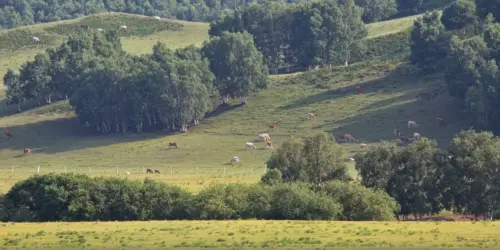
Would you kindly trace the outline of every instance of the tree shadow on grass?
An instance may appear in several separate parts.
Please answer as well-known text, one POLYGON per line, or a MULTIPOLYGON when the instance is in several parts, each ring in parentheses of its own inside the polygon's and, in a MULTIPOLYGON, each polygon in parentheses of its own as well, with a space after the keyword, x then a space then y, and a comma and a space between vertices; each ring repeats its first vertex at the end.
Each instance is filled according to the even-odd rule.
POLYGON ((148 132, 139 134, 135 133, 117 133, 103 134, 89 128, 85 128, 76 118, 64 118, 45 121, 16 126, 10 126, 9 128, 13 135, 12 138, 0 140, 0 150, 6 149, 15 150, 19 150, 21 155, 24 148, 31 148, 32 153, 41 153, 52 154, 75 150, 106 146, 119 143, 123 143, 153 139, 166 136, 166 133, 156 132, 148 132))
POLYGON ((356 85, 359 85, 363 91, 363 95, 368 95, 381 92, 399 92, 408 87, 405 81, 411 80, 412 76, 409 73, 407 67, 400 67, 382 77, 371 80, 362 81, 357 84, 351 84, 347 86, 337 86, 314 95, 309 96, 279 108, 279 110, 286 110, 299 108, 326 101, 353 95, 359 95, 356 91, 356 85))

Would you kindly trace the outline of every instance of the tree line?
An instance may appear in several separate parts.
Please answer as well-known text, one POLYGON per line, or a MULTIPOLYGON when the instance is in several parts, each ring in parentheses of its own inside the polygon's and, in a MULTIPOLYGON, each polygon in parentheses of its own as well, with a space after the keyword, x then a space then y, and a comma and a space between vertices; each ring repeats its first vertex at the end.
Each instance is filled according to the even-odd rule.
MULTIPOLYGON (((133 1, 127 0, 94 0, 90 1, 74 0, 57 1, 35 0, 13 0, 0 3, 0 28, 12 28, 20 26, 71 19, 88 15, 106 12, 119 12, 154 16, 192 21, 213 21, 219 19, 221 15, 227 14, 249 3, 266 3, 272 1, 264 0, 201 0, 197 1, 177 0, 164 0, 160 1, 148 0, 137 0, 133 1)), ((420 11, 424 4, 432 0, 355 0, 356 4, 363 9, 363 19, 366 23, 373 22, 389 18, 398 12, 411 14, 420 11)), ((285 4, 307 2, 304 0, 281 0, 277 1, 285 4)))
POLYGON ((132 56, 123 51, 117 31, 91 32, 72 37, 58 47, 37 55, 34 60, 23 64, 18 73, 10 70, 4 75, 4 82, 7 87, 7 103, 17 104, 19 109, 24 102, 31 100, 49 104, 55 100, 68 99, 79 119, 83 124, 103 132, 126 132, 131 129, 140 133, 145 129, 163 128, 174 130, 187 131, 187 124, 196 123, 217 106, 217 100, 220 96, 227 104, 228 96, 241 97, 242 103, 246 103, 246 97, 267 86, 267 69, 263 62, 262 55, 255 49, 252 36, 247 33, 224 33, 207 41, 201 49, 193 46, 175 50, 168 49, 164 44, 159 43, 154 46, 151 54, 143 56, 132 56))
POLYGON ((48 221, 97 221, 170 220, 226 220, 243 219, 304 220, 392 220, 399 207, 393 199, 383 192, 370 190, 358 184, 335 181, 325 183, 321 186, 315 186, 305 183, 284 183, 272 185, 256 184, 217 184, 202 190, 197 194, 190 193, 178 187, 147 179, 143 181, 134 181, 116 178, 94 178, 81 174, 50 174, 34 176, 15 184, 10 191, 0 198, 0 220, 7 221, 43 222, 48 221))
POLYGON ((445 76, 445 82, 444 89, 451 95, 462 101, 464 109, 468 112, 470 119, 477 129, 490 130, 497 133, 500 122, 500 113, 497 108, 500 100, 500 87, 499 66, 500 52, 499 48, 500 40, 500 23, 500 6, 497 1, 469 0, 457 0, 445 10, 441 16, 438 12, 428 13, 423 17, 416 21, 411 35, 412 41, 412 62, 428 73, 443 72, 445 76))
MULTIPOLYGON (((399 147, 388 141, 355 156, 356 168, 361 184, 370 190, 381 192, 397 201, 398 207, 396 215, 406 217, 412 214, 418 221, 425 215, 434 215, 446 210, 461 214, 471 214, 496 219, 500 219, 500 168, 500 138, 496 137, 490 132, 475 132, 469 129, 456 135, 447 150, 440 150, 435 141, 424 138, 411 143, 405 147, 399 147)), ((290 139, 284 142, 281 147, 274 151, 267 163, 268 171, 262 178, 262 183, 273 185, 284 183, 305 182, 321 188, 328 182, 335 181, 345 183, 354 181, 348 174, 343 157, 342 148, 330 137, 325 134, 319 134, 304 140, 290 139)))

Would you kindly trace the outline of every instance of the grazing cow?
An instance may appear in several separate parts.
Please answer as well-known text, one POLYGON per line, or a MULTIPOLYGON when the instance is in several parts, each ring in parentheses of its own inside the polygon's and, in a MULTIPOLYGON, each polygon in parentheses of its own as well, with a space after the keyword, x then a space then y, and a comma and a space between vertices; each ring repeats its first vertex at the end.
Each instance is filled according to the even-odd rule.
POLYGON ((123 25, 124 26, 120 26, 119 30, 126 30, 129 28, 127 26, 123 25))
POLYGON ((256 149, 256 146, 251 142, 246 142, 245 149, 250 148, 256 149))
POLYGON ((417 123, 414 121, 408 121, 408 128, 417 127, 418 127, 417 123))
POLYGON ((32 38, 34 42, 40 42, 40 39, 38 37, 34 37, 32 38))
POLYGON ((160 16, 154 16, 153 19, 156 20, 160 20, 161 19, 160 16))
POLYGON ((356 139, 350 134, 346 134, 342 136, 341 135, 341 140, 344 141, 353 141, 356 139))
POLYGON ((101 31, 100 32, 104 30, 102 28, 98 28, 97 31, 101 31))
POLYGON ((421 136, 420 134, 415 132, 414 134, 413 132, 413 139, 415 140, 419 140, 421 136))
POLYGON ((239 163, 240 161, 238 156, 234 156, 233 158, 232 156, 231 163, 232 164, 239 163))
POLYGON ((444 126, 445 124, 445 123, 444 119, 440 118, 437 118, 438 126, 444 126))
POLYGON ((312 113, 309 113, 308 115, 308 119, 315 119, 317 115, 312 113))
POLYGON ((172 147, 178 148, 178 146, 176 142, 169 142, 169 147, 168 148, 170 149, 172 147))
POLYGON ((131 173, 129 172, 124 172, 125 175, 129 175, 131 173))
POLYGON ((354 162, 355 160, 355 159, 351 157, 352 158, 348 158, 344 161, 349 162, 354 162))
POLYGON ((24 154, 26 154, 30 155, 31 151, 31 149, 29 148, 24 148, 24 154))
POLYGON ((395 136, 399 136, 398 137, 402 134, 401 133, 399 129, 394 129, 393 131, 395 136))
POLYGON ((262 141, 266 141, 270 140, 270 138, 268 134, 266 133, 262 133, 264 134, 260 134, 259 133, 258 138, 257 140, 262 141))
POLYGON ((276 124, 273 124, 268 127, 272 129, 275 131, 276 131, 277 127, 276 128, 276 124))
POLYGON ((147 170, 146 168, 146 173, 153 173, 153 170, 148 168, 147 170))
POLYGON ((273 149, 273 146, 271 141, 269 139, 266 143, 266 147, 270 149, 273 149))
POLYGON ((369 146, 367 144, 363 143, 361 145, 360 143, 360 148, 366 148, 369 146))
POLYGON ((156 174, 160 174, 160 171, 155 169, 154 172, 156 174))
POLYGON ((356 87, 356 93, 358 94, 362 94, 363 93, 363 89, 358 85, 356 87))

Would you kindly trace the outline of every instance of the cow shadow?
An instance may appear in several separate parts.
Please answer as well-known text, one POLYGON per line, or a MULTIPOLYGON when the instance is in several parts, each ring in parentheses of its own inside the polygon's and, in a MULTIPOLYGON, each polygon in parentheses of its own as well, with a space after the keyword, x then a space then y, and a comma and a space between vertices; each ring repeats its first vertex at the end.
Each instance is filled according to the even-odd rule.
POLYGON ((32 153, 39 153, 52 154, 82 149, 100 147, 115 144, 153 139, 163 137, 167 135, 165 132, 123 133, 114 133, 104 134, 82 125, 77 118, 62 118, 59 119, 43 121, 15 126, 9 126, 9 130, 13 133, 13 137, 8 139, 0 140, 0 150, 8 149, 21 151, 25 148, 31 148, 32 153))

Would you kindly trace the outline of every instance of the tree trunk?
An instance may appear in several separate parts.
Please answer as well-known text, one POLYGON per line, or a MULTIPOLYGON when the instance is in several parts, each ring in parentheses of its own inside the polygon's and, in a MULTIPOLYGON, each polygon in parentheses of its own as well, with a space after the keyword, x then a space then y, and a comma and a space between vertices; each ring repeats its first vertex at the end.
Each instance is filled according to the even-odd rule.
POLYGON ((115 123, 115 130, 116 132, 120 132, 120 125, 117 123, 115 123))
POLYGON ((125 133, 127 132, 127 125, 124 123, 122 123, 122 132, 125 133))
POLYGON ((240 100, 241 104, 245 105, 246 103, 247 105, 246 97, 240 97, 240 100))
POLYGON ((222 104, 225 105, 229 103, 229 97, 227 96, 223 96, 222 99, 222 104))
POLYGON ((20 104, 17 104, 18 110, 18 112, 22 112, 20 104))
POLYGON ((348 61, 346 59, 345 64, 346 68, 348 65, 348 61))
POLYGON ((152 121, 151 117, 148 113, 146 114, 148 121, 148 123, 151 128, 152 125, 152 121))
POLYGON ((185 133, 189 130, 187 130, 187 125, 185 124, 184 123, 181 127, 181 132, 185 133))
POLYGON ((87 121, 86 120, 85 127, 90 127, 91 126, 89 122, 87 121))

